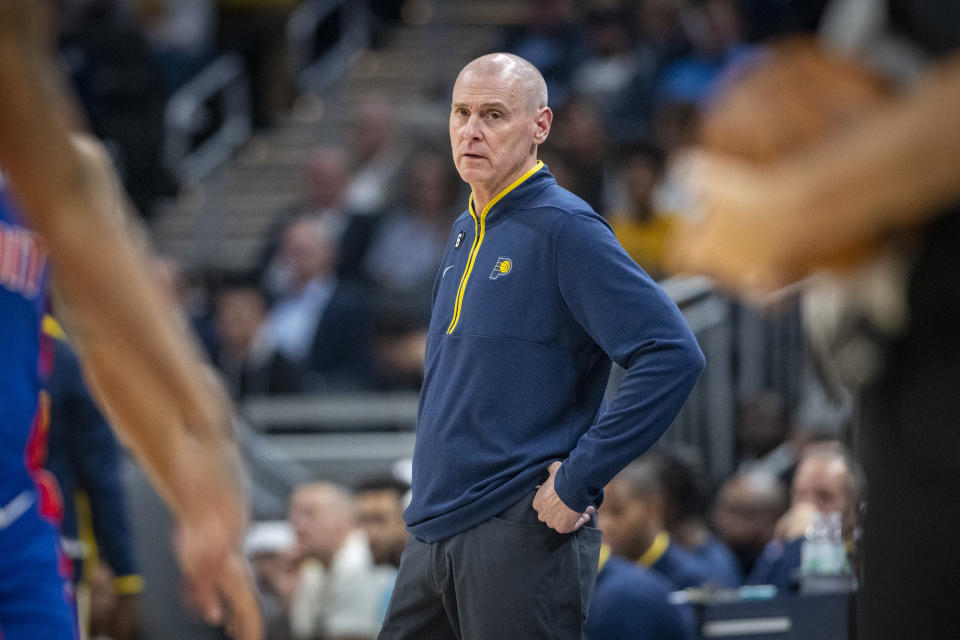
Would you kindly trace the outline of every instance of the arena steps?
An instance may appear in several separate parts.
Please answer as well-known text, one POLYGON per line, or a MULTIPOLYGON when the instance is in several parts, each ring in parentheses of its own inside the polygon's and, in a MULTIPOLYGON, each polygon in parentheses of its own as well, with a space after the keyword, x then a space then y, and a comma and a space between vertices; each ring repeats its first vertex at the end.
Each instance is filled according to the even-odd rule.
POLYGON ((251 266, 260 254, 266 232, 278 212, 302 200, 304 192, 304 167, 316 146, 342 143, 353 107, 372 91, 387 96, 396 106, 396 117, 401 126, 417 135, 444 136, 450 85, 458 70, 471 58, 498 47, 500 28, 520 21, 526 3, 456 0, 447 2, 422 3, 432 8, 425 23, 423 14, 393 28, 382 47, 362 53, 345 79, 324 98, 301 96, 270 130, 257 132, 233 160, 199 184, 184 186, 178 198, 161 204, 151 226, 156 249, 190 267, 239 269, 251 266))

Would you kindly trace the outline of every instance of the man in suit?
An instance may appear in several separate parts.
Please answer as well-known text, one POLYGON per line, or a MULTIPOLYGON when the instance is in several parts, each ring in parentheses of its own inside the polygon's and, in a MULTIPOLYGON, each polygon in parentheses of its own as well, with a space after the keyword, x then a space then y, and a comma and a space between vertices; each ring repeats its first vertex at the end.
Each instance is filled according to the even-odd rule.
POLYGON ((303 217, 294 221, 285 231, 281 246, 282 263, 286 271, 286 286, 274 304, 265 326, 265 338, 269 346, 305 370, 303 387, 307 389, 341 389, 361 386, 363 373, 366 368, 371 314, 363 291, 354 285, 339 279, 336 274, 337 247, 333 231, 323 218, 303 217))

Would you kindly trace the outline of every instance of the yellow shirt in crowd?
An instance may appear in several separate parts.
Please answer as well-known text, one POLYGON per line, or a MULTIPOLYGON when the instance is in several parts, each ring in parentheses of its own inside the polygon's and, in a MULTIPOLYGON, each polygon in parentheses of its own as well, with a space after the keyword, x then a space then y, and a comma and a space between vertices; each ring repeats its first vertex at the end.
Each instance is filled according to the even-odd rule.
POLYGON ((674 217, 665 215, 655 215, 648 222, 640 222, 624 212, 616 211, 610 215, 609 220, 617 238, 629 255, 654 279, 659 279, 664 275, 663 260, 663 255, 667 237, 677 223, 674 217))

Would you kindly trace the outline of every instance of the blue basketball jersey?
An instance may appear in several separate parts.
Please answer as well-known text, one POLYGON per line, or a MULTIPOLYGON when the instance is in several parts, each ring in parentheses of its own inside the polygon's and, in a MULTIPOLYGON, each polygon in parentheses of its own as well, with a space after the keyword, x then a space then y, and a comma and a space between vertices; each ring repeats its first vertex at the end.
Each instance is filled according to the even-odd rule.
POLYGON ((41 238, 26 227, 0 174, 0 568, 0 638, 7 640, 64 640, 78 637, 73 610, 73 599, 68 579, 70 567, 59 547, 58 525, 62 516, 62 501, 54 477, 43 468, 46 456, 49 421, 49 400, 43 388, 52 367, 53 341, 41 329, 47 306, 47 253, 41 238))
POLYGON ((0 505, 4 504, 31 483, 31 475, 41 467, 45 453, 46 425, 46 409, 42 390, 52 362, 52 345, 48 337, 43 336, 41 328, 46 305, 47 254, 43 242, 38 235, 26 228, 0 174, 0 505))

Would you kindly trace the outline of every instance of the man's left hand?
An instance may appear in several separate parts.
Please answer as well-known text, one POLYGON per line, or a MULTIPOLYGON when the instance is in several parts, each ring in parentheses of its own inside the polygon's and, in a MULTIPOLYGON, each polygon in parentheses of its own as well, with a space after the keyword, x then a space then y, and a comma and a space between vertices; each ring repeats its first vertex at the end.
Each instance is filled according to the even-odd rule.
POLYGON ((548 468, 548 478, 540 487, 533 501, 533 507, 538 513, 539 520, 551 528, 562 534, 574 532, 589 521, 596 509, 590 505, 585 512, 580 513, 567 507, 556 493, 554 489, 554 478, 562 463, 556 460, 548 468))

